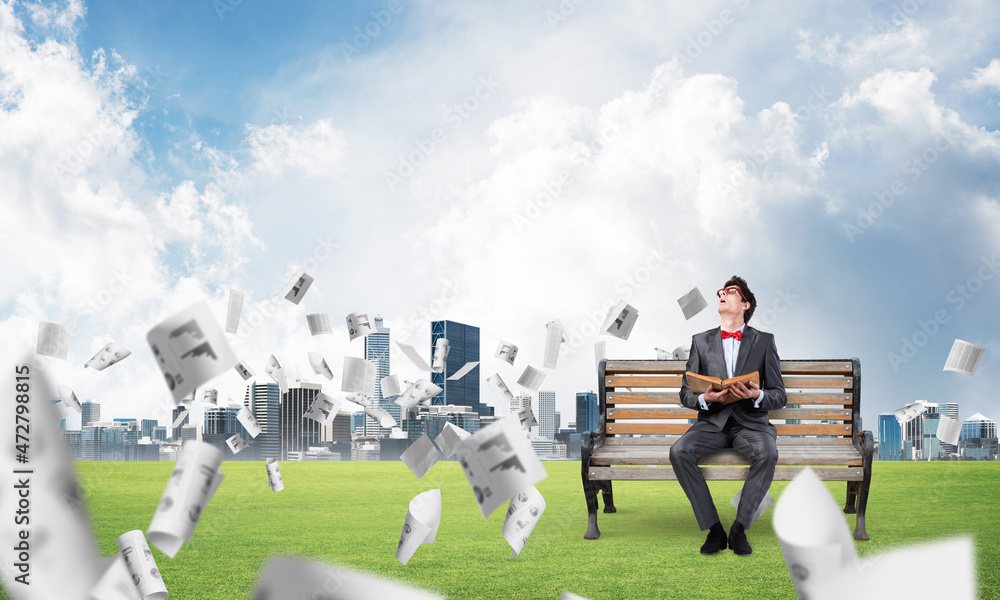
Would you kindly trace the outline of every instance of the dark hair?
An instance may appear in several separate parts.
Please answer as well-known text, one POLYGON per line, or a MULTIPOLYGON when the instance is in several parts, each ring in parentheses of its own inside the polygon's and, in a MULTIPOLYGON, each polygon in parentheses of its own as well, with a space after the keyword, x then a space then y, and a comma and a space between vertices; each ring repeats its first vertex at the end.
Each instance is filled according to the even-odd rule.
POLYGON ((750 308, 745 311, 743 316, 745 324, 748 324, 757 306, 756 300, 754 295, 750 290, 745 279, 734 274, 722 287, 727 288, 731 286, 737 286, 740 290, 741 294, 745 301, 750 303, 750 308))

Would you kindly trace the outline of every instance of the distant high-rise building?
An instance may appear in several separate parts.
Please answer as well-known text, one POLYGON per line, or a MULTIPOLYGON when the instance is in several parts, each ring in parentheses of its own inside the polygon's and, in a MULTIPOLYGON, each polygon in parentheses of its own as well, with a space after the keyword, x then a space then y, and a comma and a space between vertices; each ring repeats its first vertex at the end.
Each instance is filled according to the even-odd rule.
POLYGON ((236 434, 241 434, 249 443, 250 437, 243 426, 239 422, 237 416, 241 407, 233 406, 220 407, 219 406, 206 408, 204 412, 204 434, 220 435, 225 434, 229 436, 236 434))
POLYGON ((921 460, 935 460, 939 458, 941 448, 941 444, 936 434, 940 423, 940 415, 926 413, 923 415, 923 424, 922 431, 923 439, 921 451, 921 460))
MULTIPOLYGON (((383 397, 381 386, 381 380, 390 375, 390 329, 383 326, 383 320, 381 316, 374 316, 374 331, 364 338, 365 342, 365 359, 374 363, 376 367, 375 394, 373 401, 374 405, 388 411, 397 421, 401 421, 401 407, 393 402, 398 396, 383 397)), ((366 415, 363 434, 367 437, 379 438, 388 436, 390 429, 381 427, 377 420, 366 415)))
POLYGON ((280 411, 280 451, 281 455, 280 460, 288 460, 289 452, 306 452, 310 447, 319 446, 321 437, 321 424, 313 419, 303 417, 322 389, 322 384, 298 380, 289 386, 288 391, 282 399, 280 411))
POLYGON ((81 428, 92 422, 97 422, 101 420, 101 404, 87 400, 81 404, 81 428))
POLYGON ((153 430, 158 426, 158 419, 141 419, 141 437, 148 437, 152 439, 153 430))
POLYGON ((555 415, 556 395, 555 391, 547 390, 540 390, 538 393, 538 413, 537 417, 538 423, 538 436, 545 439, 553 440, 556 432, 555 415))
POLYGON ((883 413, 879 415, 879 461, 898 461, 903 459, 902 454, 902 428, 896 416, 892 413, 883 413))
MULTIPOLYGON (((190 422, 190 414, 187 414, 176 427, 173 427, 171 434, 173 441, 180 441, 182 438, 182 427, 190 422)), ((186 406, 182 405, 174 408, 171 418, 171 423, 175 423, 182 413, 190 409, 186 406)))
POLYGON ((339 412, 330 424, 321 426, 321 433, 320 442, 325 443, 327 442, 349 444, 351 443, 351 429, 350 431, 352 413, 346 412, 339 412))
POLYGON ((998 436, 996 422, 977 412, 963 422, 960 437, 960 441, 964 441, 971 438, 996 439, 998 436))
POLYGON ((926 404, 926 411, 905 424, 903 428, 903 440, 911 440, 914 454, 914 459, 918 460, 922 458, 926 460, 927 456, 923 453, 924 423, 924 418, 937 418, 938 410, 938 404, 934 403, 930 403, 923 400, 917 400, 916 403, 926 404))
POLYGON ((264 460, 269 458, 280 459, 281 448, 280 433, 280 389, 276 383, 269 383, 259 384, 255 382, 248 385, 245 395, 244 404, 254 416, 262 432, 253 440, 250 446, 253 460, 264 460))
POLYGON ((159 425, 154 428, 151 437, 153 441, 167 442, 167 430, 166 426, 159 426, 159 425))
POLYGON ((555 411, 555 432, 558 433, 561 429, 561 412, 559 411, 555 411))
POLYGON ((438 339, 445 338, 449 343, 449 352, 443 372, 431 374, 431 382, 444 390, 432 399, 432 405, 448 405, 469 406, 481 416, 493 416, 493 407, 480 402, 480 370, 478 365, 459 380, 447 380, 448 377, 456 372, 467 363, 480 361, 480 328, 448 320, 431 322, 430 354, 432 361, 435 345, 438 339))
POLYGON ((364 433, 365 422, 367 415, 362 412, 356 412, 351 414, 350 423, 351 433, 355 433, 363 437, 364 433))
MULTIPOLYGON (((938 412, 941 417, 947 417, 956 421, 959 421, 959 408, 958 403, 952 402, 948 402, 946 403, 939 403, 938 408, 938 412)), ((941 441, 940 444, 941 453, 949 455, 958 453, 958 446, 941 441)))
POLYGON ((582 433, 588 431, 596 431, 599 423, 598 416, 598 407, 599 409, 598 395, 592 391, 576 393, 576 433, 582 433))
POLYGON ((203 433, 203 429, 201 424, 196 425, 185 425, 181 427, 181 438, 185 444, 192 441, 202 441, 203 433))

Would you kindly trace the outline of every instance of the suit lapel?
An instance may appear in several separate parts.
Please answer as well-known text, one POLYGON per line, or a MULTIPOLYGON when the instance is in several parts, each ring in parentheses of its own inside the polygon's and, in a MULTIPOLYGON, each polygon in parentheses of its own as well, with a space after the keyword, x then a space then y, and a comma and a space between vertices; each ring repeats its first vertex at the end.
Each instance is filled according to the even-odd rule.
MULTIPOLYGON (((734 371, 734 376, 736 376, 744 374, 744 370, 748 357, 751 353, 753 344, 757 338, 757 331, 747 326, 744 328, 740 343, 740 346, 734 371)), ((721 335, 720 337, 720 349, 721 347, 721 335)))
POLYGON ((724 352, 722 347, 721 334, 721 326, 708 332, 709 364, 709 374, 723 380, 727 379, 727 369, 726 371, 724 352))

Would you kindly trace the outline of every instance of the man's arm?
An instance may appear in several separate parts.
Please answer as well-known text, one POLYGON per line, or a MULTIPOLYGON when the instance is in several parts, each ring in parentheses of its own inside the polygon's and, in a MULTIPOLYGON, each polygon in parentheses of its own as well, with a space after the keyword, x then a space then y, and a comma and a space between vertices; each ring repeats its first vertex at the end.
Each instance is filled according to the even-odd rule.
POLYGON ((784 408, 788 402, 780 369, 780 361, 773 335, 770 335, 770 345, 765 351, 764 376, 761 381, 766 382, 767 387, 761 390, 761 395, 755 403, 756 407, 762 410, 774 410, 784 408))
MULTIPOLYGON (((707 411, 710 409, 708 402, 717 402, 729 394, 725 391, 720 393, 716 393, 711 390, 707 393, 712 397, 706 400, 706 394, 697 394, 690 390, 688 386, 686 374, 682 378, 682 384, 680 392, 680 398, 683 405, 689 409, 707 411)), ((694 373, 701 373, 700 368, 700 355, 695 340, 695 335, 692 339, 691 349, 686 367, 686 371, 690 371, 694 373)))

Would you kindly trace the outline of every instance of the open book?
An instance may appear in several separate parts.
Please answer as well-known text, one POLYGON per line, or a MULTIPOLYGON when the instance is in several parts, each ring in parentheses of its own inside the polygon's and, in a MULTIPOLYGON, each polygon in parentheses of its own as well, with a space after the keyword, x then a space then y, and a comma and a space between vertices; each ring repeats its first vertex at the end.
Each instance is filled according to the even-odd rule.
MULTIPOLYGON (((747 374, 730 378, 723 381, 715 377, 702 375, 688 371, 685 374, 687 379, 687 383, 690 390, 698 394, 704 393, 710 389, 717 391, 722 391, 739 382, 746 384, 751 381, 759 385, 759 375, 757 371, 747 374)), ((736 402, 738 399, 733 398, 731 401, 736 402)))

